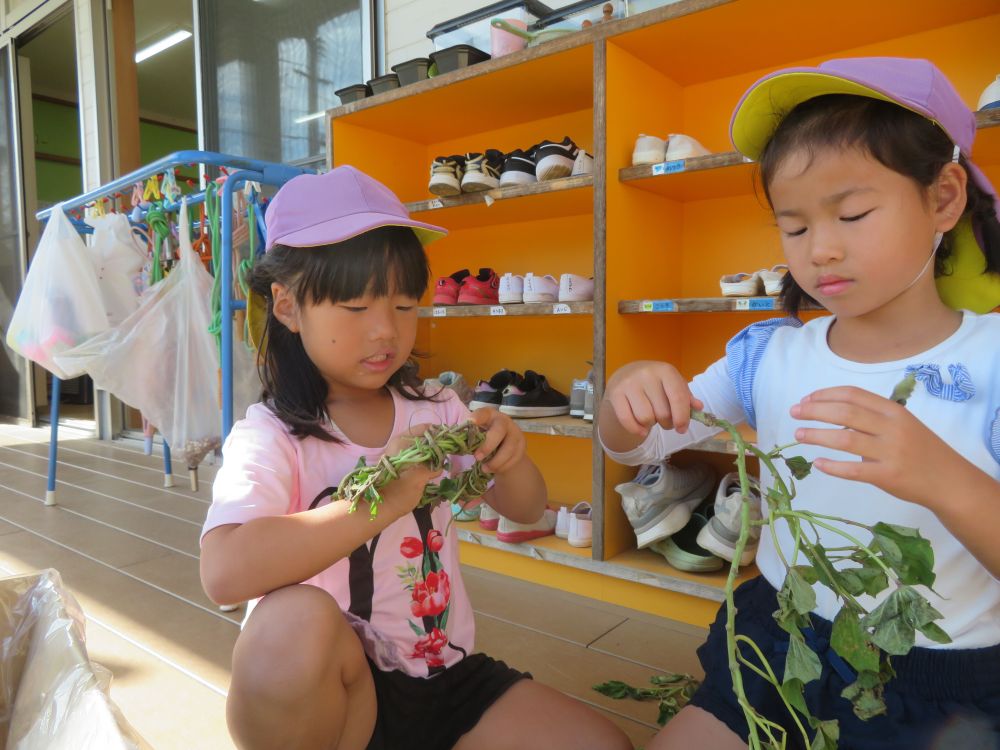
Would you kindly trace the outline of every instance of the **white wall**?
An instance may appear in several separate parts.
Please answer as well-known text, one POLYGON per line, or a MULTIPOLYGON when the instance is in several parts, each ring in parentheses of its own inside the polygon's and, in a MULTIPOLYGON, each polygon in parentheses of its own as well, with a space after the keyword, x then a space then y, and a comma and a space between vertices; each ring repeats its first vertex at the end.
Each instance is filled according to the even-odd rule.
MULTIPOLYGON (((386 70, 396 63, 419 57, 426 57, 434 48, 433 43, 426 36, 427 31, 437 24, 491 4, 497 0, 384 0, 385 17, 384 22, 385 38, 386 70)), ((557 1, 556 6, 566 4, 557 1)))

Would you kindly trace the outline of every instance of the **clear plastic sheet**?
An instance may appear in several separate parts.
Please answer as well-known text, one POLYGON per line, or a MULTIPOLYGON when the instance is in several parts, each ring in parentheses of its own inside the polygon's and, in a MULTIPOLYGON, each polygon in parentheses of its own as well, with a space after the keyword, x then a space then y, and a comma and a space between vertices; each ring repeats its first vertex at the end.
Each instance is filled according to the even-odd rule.
POLYGON ((58 572, 50 569, 37 574, 0 578, 0 750, 152 750, 130 725, 109 698, 110 672, 89 660, 85 643, 85 618, 74 597, 63 585, 58 572))

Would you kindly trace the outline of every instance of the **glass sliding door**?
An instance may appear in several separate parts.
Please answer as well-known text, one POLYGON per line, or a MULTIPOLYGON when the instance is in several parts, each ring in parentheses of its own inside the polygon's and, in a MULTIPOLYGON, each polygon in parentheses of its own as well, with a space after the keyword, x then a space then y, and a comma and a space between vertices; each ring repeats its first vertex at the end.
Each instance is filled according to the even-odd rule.
MULTIPOLYGON (((5 336, 22 286, 26 265, 25 237, 23 215, 23 192, 20 177, 21 155, 18 137, 19 129, 17 71, 13 43, 0 47, 0 328, 5 336)), ((32 421, 34 417, 32 404, 29 366, 25 359, 11 350, 4 341, 0 346, 0 418, 32 421)))

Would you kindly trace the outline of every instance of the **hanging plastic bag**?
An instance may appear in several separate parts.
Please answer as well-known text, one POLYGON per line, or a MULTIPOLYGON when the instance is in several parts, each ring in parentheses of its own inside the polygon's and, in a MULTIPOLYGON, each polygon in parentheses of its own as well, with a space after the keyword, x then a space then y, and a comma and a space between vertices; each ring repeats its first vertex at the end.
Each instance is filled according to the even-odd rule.
POLYGON ((107 390, 126 403, 140 410, 147 419, 158 428, 169 444, 174 455, 183 458, 189 468, 197 467, 203 457, 221 445, 221 409, 218 391, 219 355, 209 328, 212 319, 210 301, 213 280, 191 248, 188 214, 185 201, 180 209, 179 262, 166 278, 149 289, 142 297, 139 308, 119 325, 60 355, 60 366, 81 368, 93 378, 97 387, 107 390))
POLYGON ((99 285, 85 245, 59 205, 53 208, 29 269, 6 335, 7 346, 61 378, 68 379, 82 374, 83 370, 71 363, 68 367, 57 364, 54 359, 55 355, 76 346, 108 328, 99 285))
POLYGON ((127 217, 120 212, 87 218, 87 223, 95 229, 92 242, 88 247, 89 255, 93 264, 109 327, 117 325, 137 309, 139 302, 136 279, 146 261, 146 249, 136 240, 127 217))

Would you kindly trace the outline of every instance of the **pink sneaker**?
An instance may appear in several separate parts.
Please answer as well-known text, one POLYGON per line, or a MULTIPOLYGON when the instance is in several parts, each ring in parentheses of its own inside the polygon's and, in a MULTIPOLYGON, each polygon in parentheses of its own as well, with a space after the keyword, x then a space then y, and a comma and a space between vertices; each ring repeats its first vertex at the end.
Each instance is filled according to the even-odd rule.
POLYGON ((481 268, 479 274, 475 277, 468 275, 463 279, 457 298, 457 304, 480 305, 499 305, 499 278, 492 268, 481 268))
POLYGON ((554 534, 557 521, 557 512, 546 507, 541 518, 534 523, 526 524, 520 524, 501 516, 499 522, 496 537, 498 541, 509 543, 519 543, 554 534))
POLYGON ((433 305, 453 305, 458 304, 458 298, 460 290, 462 286, 463 280, 471 276, 470 272, 466 269, 462 269, 449 276, 439 278, 436 285, 433 300, 433 305))
POLYGON ((500 518, 499 514, 490 506, 485 502, 479 507, 481 508, 478 522, 480 527, 484 529, 493 531, 497 530, 500 518))

